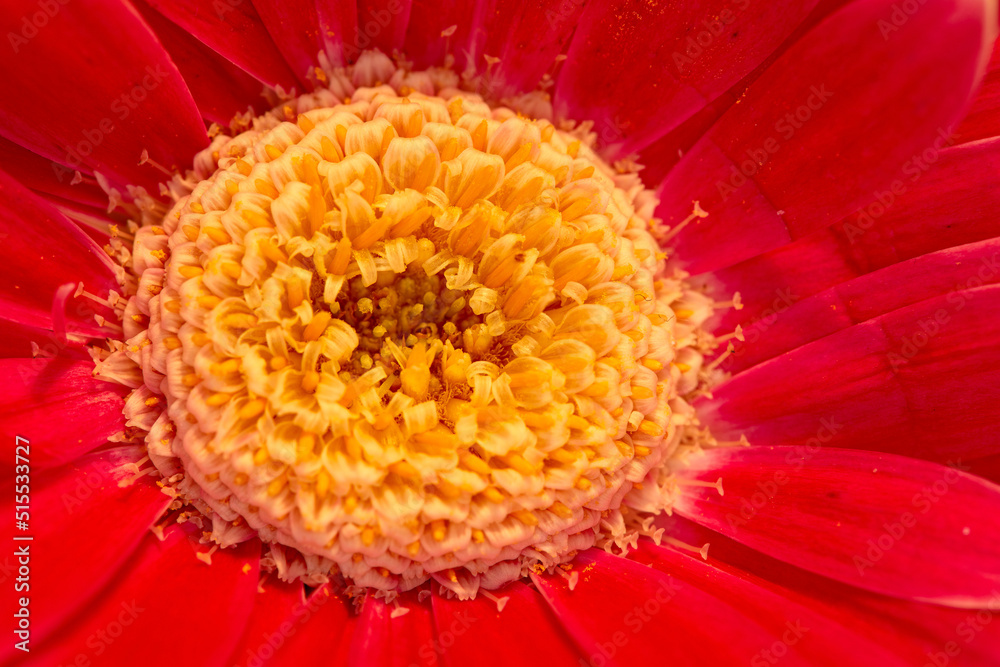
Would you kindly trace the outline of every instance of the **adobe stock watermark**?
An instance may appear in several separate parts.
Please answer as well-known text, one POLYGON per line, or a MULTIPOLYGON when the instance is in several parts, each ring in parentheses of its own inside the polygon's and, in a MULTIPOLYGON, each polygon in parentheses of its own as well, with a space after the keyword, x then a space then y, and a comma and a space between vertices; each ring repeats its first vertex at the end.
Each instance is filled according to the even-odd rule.
POLYGON ((39 0, 36 4, 39 10, 23 15, 17 32, 11 31, 7 33, 8 40, 14 53, 17 54, 23 46, 27 44, 58 15, 63 6, 67 5, 72 0, 39 0))
POLYGON ((299 627, 307 623, 317 611, 329 601, 332 595, 314 594, 303 602, 298 602, 292 609, 292 617, 283 621, 274 631, 261 634, 261 642, 254 648, 248 648, 245 653, 233 667, 261 667, 269 662, 278 652, 288 639, 292 637, 298 631, 299 627))
POLYGON ((1000 254, 995 254, 981 262, 974 274, 947 294, 946 299, 951 308, 939 308, 929 317, 918 320, 914 332, 907 336, 903 336, 898 349, 887 352, 886 358, 893 372, 907 364, 935 337, 951 322, 954 313, 960 312, 975 295, 970 290, 984 285, 989 281, 993 282, 1000 273, 1000 254))
POLYGON ((775 324, 781 315, 801 299, 800 295, 793 293, 790 287, 775 289, 775 296, 770 305, 747 323, 741 325, 744 337, 744 341, 734 347, 734 351, 722 362, 721 367, 725 370, 732 367, 734 360, 747 352, 748 346, 760 340, 763 335, 775 324))
POLYGON ((86 467, 77 471, 76 481, 72 490, 64 492, 60 499, 68 515, 72 515, 78 510, 103 487, 110 483, 116 484, 121 487, 127 486, 143 475, 155 474, 155 468, 141 468, 134 463, 116 464, 106 460, 99 459, 93 461, 86 467), (133 477, 125 478, 124 474, 127 469, 132 469, 133 477))
MULTIPOLYGON (((778 469, 767 479, 757 482, 753 493, 740 499, 739 513, 728 512, 725 519, 731 530, 736 533, 740 527, 745 526, 780 493, 781 489, 792 479, 788 472, 778 469)), ((793 472, 801 471, 812 458, 843 429, 843 424, 837 423, 833 417, 820 419, 820 426, 813 437, 807 440, 805 444, 792 447, 785 457, 785 463, 793 467, 793 472)))
POLYGON ((124 122, 148 97, 149 93, 158 87, 169 75, 160 64, 146 66, 144 75, 136 85, 113 100, 109 108, 110 115, 103 118, 92 128, 84 130, 79 141, 68 147, 64 162, 69 168, 55 162, 52 163, 53 169, 60 183, 65 176, 73 177, 74 171, 84 163, 85 158, 92 154, 116 129, 115 119, 124 122))
POLYGON ((750 6, 752 0, 730 0, 734 8, 724 7, 714 16, 705 18, 698 24, 692 27, 692 33, 688 35, 684 43, 683 51, 675 51, 671 54, 671 58, 678 73, 685 74, 685 69, 691 66, 717 38, 727 31, 727 27, 736 22, 738 16, 750 6))
POLYGON ((878 20, 877 25, 884 40, 888 41, 893 34, 897 32, 926 4, 927 0, 904 0, 893 5, 889 17, 878 20))
POLYGON ((963 651, 964 647, 968 646, 991 624, 1000 608, 1000 591, 993 589, 991 593, 991 599, 986 603, 986 608, 971 612, 956 625, 954 632, 957 640, 946 641, 941 651, 931 651, 926 653, 928 660, 922 667, 948 667, 963 651))
POLYGON ((577 11, 583 8, 586 0, 563 0, 555 9, 547 9, 545 13, 546 21, 551 29, 557 29, 574 16, 577 11))
POLYGON ((236 10, 239 6, 243 4, 244 0, 213 0, 211 4, 217 18, 221 21, 225 21, 227 13, 236 10))
POLYGON ((580 658, 578 662, 579 667, 604 667, 609 664, 622 648, 628 645, 632 638, 640 634, 649 623, 653 621, 681 590, 677 580, 664 578, 660 582, 654 594, 640 605, 636 605, 626 613, 622 620, 625 629, 619 629, 612 633, 608 641, 598 643, 597 652, 590 655, 588 659, 580 658))
POLYGON ((786 622, 784 631, 779 639, 775 640, 772 644, 755 654, 751 659, 751 667, 766 667, 778 664, 783 658, 789 654, 791 648, 798 644, 810 629, 803 625, 802 621, 799 619, 794 622, 790 621, 786 622))
POLYGON ((889 551, 906 538, 907 534, 919 523, 921 517, 929 513, 961 478, 958 471, 969 471, 969 467, 964 465, 960 461, 948 461, 946 470, 941 478, 922 488, 911 500, 912 511, 904 511, 895 520, 884 522, 880 533, 866 542, 868 548, 864 554, 855 554, 852 560, 860 576, 864 576, 866 570, 876 566, 889 551))
POLYGON ((766 139, 757 148, 750 148, 745 151, 747 158, 738 164, 733 163, 728 180, 718 180, 715 184, 723 202, 727 200, 737 189, 741 187, 765 165, 780 149, 783 141, 787 142, 813 118, 835 93, 827 89, 824 84, 810 86, 809 94, 803 103, 777 120, 773 126, 780 139, 772 135, 766 139))
POLYGON ((74 659, 65 666, 60 663, 59 667, 89 667, 94 663, 93 659, 101 656, 125 633, 127 628, 134 624, 139 615, 146 610, 142 607, 138 607, 136 600, 129 602, 122 602, 118 614, 102 628, 97 630, 88 636, 85 645, 91 651, 82 651, 76 655, 74 659))
POLYGON ((377 38, 384 30, 388 29, 394 18, 403 12, 404 6, 401 0, 390 0, 383 9, 369 8, 366 16, 359 12, 357 23, 351 44, 353 53, 348 53, 349 59, 356 59, 360 52, 372 45, 373 40, 377 38))
POLYGON ((848 241, 852 243, 872 227, 896 202, 898 198, 908 192, 911 184, 917 181, 939 160, 941 151, 955 143, 955 139, 950 128, 938 128, 938 134, 932 144, 921 152, 913 155, 901 165, 901 172, 907 179, 898 178, 892 181, 886 190, 878 190, 872 193, 872 201, 859 212, 854 222, 843 222, 842 229, 848 241))
POLYGON ((420 663, 411 663, 410 667, 432 666, 441 663, 440 656, 444 655, 455 643, 458 638, 465 634, 478 618, 466 610, 460 610, 454 617, 449 625, 444 628, 439 628, 434 638, 426 641, 418 648, 417 653, 420 663))

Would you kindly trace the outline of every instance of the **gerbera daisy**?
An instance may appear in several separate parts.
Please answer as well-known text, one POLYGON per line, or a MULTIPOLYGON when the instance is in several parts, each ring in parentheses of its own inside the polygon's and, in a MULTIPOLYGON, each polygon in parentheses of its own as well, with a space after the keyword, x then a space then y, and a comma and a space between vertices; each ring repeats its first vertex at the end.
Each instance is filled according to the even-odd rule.
POLYGON ((1000 654, 1000 581, 997 393, 1000 365, 993 326, 1000 308, 995 179, 997 172, 996 4, 987 0, 652 4, 553 1, 434 4, 402 0, 348 4, 230 0, 178 2, 36 0, 10 3, 2 66, 10 81, 0 104, 3 402, 9 555, 0 560, 10 631, 0 651, 5 662, 46 665, 449 665, 535 662, 548 665, 713 664, 994 664, 1000 654))

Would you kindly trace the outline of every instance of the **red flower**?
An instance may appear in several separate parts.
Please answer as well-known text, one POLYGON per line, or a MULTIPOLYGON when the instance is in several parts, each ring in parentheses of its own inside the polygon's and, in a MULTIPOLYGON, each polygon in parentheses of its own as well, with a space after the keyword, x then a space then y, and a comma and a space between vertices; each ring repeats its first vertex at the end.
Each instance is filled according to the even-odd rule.
MULTIPOLYGON (((548 665, 717 664, 996 664, 1000 657, 1000 521, 997 315, 1000 311, 1000 229, 996 180, 1000 154, 995 3, 988 0, 865 0, 774 4, 741 0, 675 4, 498 0, 474 5, 403 0, 338 3, 220 0, 213 2, 18 0, 8 6, 7 48, 0 49, 7 85, 0 103, 0 272, 0 365, 7 377, 0 401, 0 421, 6 442, 4 505, 13 539, 0 565, 8 632, 0 650, 5 663, 49 665, 439 665, 535 663, 548 665), (671 459, 670 498, 629 549, 583 549, 569 567, 538 568, 525 578, 463 601, 430 584, 388 599, 370 587, 355 610, 338 578, 322 585, 280 548, 261 558, 261 542, 249 531, 225 549, 207 539, 224 524, 215 505, 183 506, 145 434, 156 426, 138 402, 163 398, 130 391, 151 383, 152 361, 110 368, 108 352, 94 354, 109 382, 96 378, 88 346, 134 338, 113 293, 140 275, 121 240, 134 222, 169 225, 166 201, 190 207, 190 189, 224 165, 205 148, 221 124, 239 132, 294 91, 320 91, 336 104, 398 70, 375 50, 398 54, 403 74, 453 63, 463 86, 534 116, 591 120, 597 154, 628 175, 634 154, 645 186, 656 191, 670 265, 702 299, 688 311, 669 301, 678 320, 698 320, 686 333, 729 342, 728 350, 702 366, 701 352, 666 369, 646 366, 685 399, 723 370, 732 376, 698 396, 689 415, 672 403, 677 433, 711 432, 671 459), (692 200, 709 214, 689 220, 692 200), (720 312, 735 292, 740 308, 720 312)), ((409 394, 428 391, 418 368, 401 383, 409 394)), ((568 300, 589 270, 558 283, 568 300)), ((362 235, 343 226, 347 261, 362 235)), ((660 491, 655 469, 632 493, 660 491)), ((632 427, 660 430, 651 408, 632 427)), ((141 312, 124 310, 146 332, 155 330, 141 312)), ((595 530, 625 541, 634 535, 609 526, 595 530)), ((295 388, 325 381, 295 376, 295 388)), ((671 352, 703 348, 671 341, 671 352)))

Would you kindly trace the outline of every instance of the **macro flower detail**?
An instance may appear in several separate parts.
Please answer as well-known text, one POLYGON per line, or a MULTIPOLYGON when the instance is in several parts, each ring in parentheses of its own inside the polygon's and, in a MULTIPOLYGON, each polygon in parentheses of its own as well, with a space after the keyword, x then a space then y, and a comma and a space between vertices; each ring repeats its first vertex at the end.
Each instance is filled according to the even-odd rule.
POLYGON ((310 0, 12 0, 0 60, 11 93, 0 98, 0 428, 5 441, 3 509, 10 557, 0 556, 7 634, 0 650, 3 665, 407 666, 514 665, 995 665, 1000 657, 1000 492, 998 390, 1000 95, 996 0, 656 3, 376 0, 337 4, 310 0))
MULTIPOLYGON (((598 543, 624 548, 643 525, 643 517, 670 506, 669 459, 701 441, 683 397, 697 391, 703 355, 715 340, 697 326, 712 313, 712 306, 667 270, 651 215, 657 201, 633 173, 611 169, 576 136, 459 90, 453 71, 399 71, 383 54, 365 52, 354 69, 325 75, 329 86, 290 100, 233 136, 219 133, 194 162, 201 170, 169 185, 178 202, 153 224, 136 227, 131 248, 118 236, 111 242, 127 271, 112 305, 122 316, 124 342, 98 354, 96 376, 133 388, 124 411, 130 425, 146 429, 147 452, 171 491, 212 519, 212 539, 224 547, 258 534, 266 543, 290 546, 305 558, 293 571, 316 584, 339 572, 361 587, 409 591, 432 577, 464 598, 520 578, 532 567, 547 569, 598 543), (347 103, 330 106, 331 89, 347 88, 372 69, 391 84, 357 88, 347 103), (649 471, 662 469, 640 492, 649 471)), ((158 218, 160 206, 152 203, 146 216, 158 218)))

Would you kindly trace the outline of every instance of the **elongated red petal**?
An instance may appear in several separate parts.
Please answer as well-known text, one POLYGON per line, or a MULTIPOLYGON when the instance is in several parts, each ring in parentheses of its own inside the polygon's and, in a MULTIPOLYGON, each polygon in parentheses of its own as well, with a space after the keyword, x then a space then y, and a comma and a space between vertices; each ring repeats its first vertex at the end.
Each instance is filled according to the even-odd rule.
POLYGON ((264 86, 261 82, 201 42, 186 31, 140 0, 133 0, 134 4, 160 40, 183 76, 202 115, 206 120, 226 127, 236 114, 245 112, 252 106, 259 114, 269 108, 262 96, 264 86))
POLYGON ((273 86, 279 85, 287 89, 300 88, 301 81, 288 66, 272 40, 264 23, 252 2, 218 2, 207 6, 195 0, 147 0, 152 7, 215 51, 261 81, 273 86))
MULTIPOLYGON (((9 140, 0 137, 0 169, 16 178, 21 184, 36 192, 54 196, 92 206, 107 208, 108 196, 93 182, 80 182, 73 185, 74 173, 64 165, 49 160, 9 140)), ((90 172, 84 167, 84 172, 90 172)))
POLYGON ((751 326, 744 331, 746 342, 737 342, 734 353, 723 366, 728 372, 736 373, 809 343, 880 315, 929 299, 949 294, 958 286, 987 285, 1000 282, 1000 239, 991 239, 918 257, 860 277, 831 288, 775 313, 765 328, 751 326))
POLYGON ((575 32, 586 4, 581 2, 564 2, 560 0, 547 0, 525 3, 518 0, 498 0, 496 13, 491 17, 483 53, 500 60, 492 68, 486 68, 487 63, 479 63, 481 69, 489 72, 487 79, 497 94, 515 94, 536 89, 544 74, 553 72, 557 57, 566 50, 575 32))
POLYGON ((696 555, 684 555, 670 548, 658 547, 648 540, 641 540, 637 551, 629 553, 629 558, 681 579, 749 614, 775 638, 750 658, 750 664, 768 664, 768 658, 791 652, 813 665, 828 664, 911 665, 885 647, 886 636, 879 636, 876 642, 865 635, 866 628, 841 612, 742 571, 729 567, 713 558, 706 563, 696 555))
POLYGON ((349 616, 348 605, 342 598, 332 593, 329 585, 325 584, 312 592, 303 604, 292 607, 292 615, 267 633, 268 648, 262 644, 250 645, 260 659, 273 659, 266 656, 274 656, 275 664, 286 664, 301 667, 338 667, 347 665, 346 652, 353 635, 356 619, 349 616), (280 639, 271 638, 272 633, 279 633, 280 639))
POLYGON ((927 253, 1000 236, 1000 221, 993 213, 1000 205, 1000 195, 991 175, 1000 172, 1000 138, 945 149, 929 163, 922 157, 909 165, 909 174, 886 189, 875 193, 863 213, 849 216, 840 222, 786 246, 713 273, 709 281, 722 301, 735 291, 740 291, 744 307, 741 311, 728 311, 721 324, 722 328, 731 330, 738 322, 748 331, 748 337, 763 338, 780 313, 804 298, 856 277, 927 253))
POLYGON ((249 665, 259 661, 263 663, 281 651, 287 642, 312 615, 319 608, 312 609, 307 606, 305 592, 301 582, 287 583, 272 579, 265 579, 258 587, 257 593, 253 596, 251 613, 239 641, 233 650, 226 665, 249 665))
MULTIPOLYGON (((320 34, 329 56, 334 64, 345 64, 355 61, 364 47, 360 46, 361 41, 358 37, 359 33, 354 33, 358 28, 358 10, 356 2, 321 2, 316 2, 317 18, 320 29, 320 34)), ((394 5, 394 11, 398 11, 394 5)))
POLYGON ((98 658, 114 665, 134 664, 137 656, 141 656, 142 664, 154 667, 181 665, 222 665, 241 636, 250 612, 259 574, 259 542, 254 540, 229 549, 214 550, 206 564, 208 548, 198 543, 197 538, 175 526, 167 530, 163 542, 148 533, 137 551, 113 583, 79 615, 67 622, 61 632, 40 647, 39 664, 72 664, 80 653, 92 660, 98 658), (161 649, 153 650, 151 644, 155 637, 167 642, 161 649))
MULTIPOLYGON (((572 588, 567 579, 557 576, 535 575, 532 579, 579 648, 594 665, 602 658, 612 664, 625 666, 655 661, 661 664, 692 665, 746 663, 757 652, 770 646, 774 640, 773 635, 745 613, 670 574, 594 549, 579 555, 575 561, 580 580, 572 588), (726 628, 726 642, 712 641, 718 628, 726 628)), ((790 660, 790 664, 804 664, 800 661, 790 660)))
MULTIPOLYGON (((949 608, 879 595, 810 572, 747 547, 727 537, 675 514, 658 518, 656 524, 665 529, 667 534, 693 544, 710 543, 710 565, 745 581, 750 581, 810 608, 827 619, 864 638, 862 643, 845 639, 845 647, 863 647, 851 663, 870 655, 873 665, 887 662, 886 653, 897 656, 907 665, 924 664, 932 654, 940 655, 948 643, 958 641, 963 660, 972 660, 971 664, 988 664, 995 653, 1000 626, 991 629, 989 634, 977 634, 971 643, 961 624, 975 618, 978 611, 949 608), (883 649, 869 649, 870 641, 883 649)), ((635 556, 641 562, 647 562, 642 553, 635 556)), ((992 600, 986 609, 995 607, 992 600)), ((951 648, 952 658, 958 654, 951 648)))
POLYGON ((387 54, 391 54, 395 50, 401 50, 405 41, 413 0, 357 0, 357 34, 348 36, 350 43, 359 49, 376 48, 387 54))
POLYGON ((192 156, 208 142, 205 128, 185 82, 156 37, 131 6, 120 2, 103 3, 99 12, 86 3, 60 4, 50 19, 35 1, 15 0, 6 6, 7 15, 24 17, 11 48, 5 48, 0 56, 0 68, 7 73, 6 86, 19 92, 15 95, 4 95, 0 103, 0 134, 41 155, 72 168, 84 164, 88 170, 101 172, 117 185, 133 184, 146 186, 153 195, 164 175, 148 165, 138 166, 143 150, 166 168, 188 167, 192 156), (45 21, 37 30, 28 19, 45 21))
POLYGON ((0 359, 27 359, 36 352, 32 344, 37 345, 39 353, 46 356, 58 355, 63 358, 81 361, 91 359, 84 345, 73 340, 61 341, 54 341, 49 321, 31 321, 29 312, 28 319, 14 315, 14 319, 10 319, 10 314, 4 312, 0 318, 0 359))
MULTIPOLYGON (((90 360, 76 361, 61 359, 1 359, 0 366, 5 382, 0 390, 0 430, 8 437, 22 436, 30 440, 33 448, 32 471, 39 471, 65 463, 107 442, 109 438, 124 429, 123 407, 126 388, 92 378, 93 364, 90 360)), ((12 471, 15 464, 12 456, 0 462, 0 470, 12 471)))
POLYGON ((750 86, 740 103, 727 112, 672 170, 659 189, 663 202, 657 214, 673 226, 688 216, 694 199, 711 215, 681 231, 675 242, 677 260, 692 273, 720 268, 784 244, 833 223, 867 203, 874 190, 901 176, 908 160, 932 146, 941 149, 973 88, 983 59, 988 56, 995 32, 993 4, 974 0, 948 0, 924 6, 897 29, 892 23, 894 0, 851 3, 821 23, 787 51, 750 86))
POLYGON ((318 64, 318 53, 324 50, 323 32, 319 23, 316 5, 312 0, 292 0, 285 2, 270 0, 254 0, 253 5, 276 46, 293 72, 302 77, 318 64))
POLYGON ((421 656, 425 664, 436 664, 445 667, 462 667, 473 664, 489 667, 501 667, 522 663, 527 652, 537 664, 554 665, 577 665, 584 655, 576 649, 557 621, 549 615, 546 603, 539 593, 522 583, 515 582, 491 593, 498 599, 503 601, 503 610, 498 610, 498 604, 481 593, 476 599, 467 601, 451 600, 435 595, 432 599, 436 639, 421 656))
POLYGON ((569 118, 594 119, 599 141, 616 155, 626 155, 663 136, 743 78, 777 48, 815 6, 815 0, 795 0, 779 3, 735 3, 725 0, 694 3, 650 4, 639 0, 614 3, 590 3, 579 20, 573 41, 559 75, 554 100, 557 113, 569 118))
MULTIPOLYGON (((33 194, 9 175, 0 171, 0 257, 3 263, 4 280, 0 285, 0 303, 17 307, 48 319, 51 314, 56 293, 64 284, 83 282, 88 291, 106 299, 109 290, 118 288, 110 259, 99 246, 40 197, 33 194)), ((94 328, 94 314, 112 317, 112 311, 77 299, 67 314, 69 320, 79 327, 94 328)))
POLYGON ((1000 45, 995 45, 994 50, 981 86, 977 92, 967 116, 963 119, 956 130, 956 134, 960 141, 969 142, 1000 135, 1000 45))
POLYGON ((1000 286, 994 285, 955 292, 888 313, 834 334, 745 371, 713 390, 713 398, 700 402, 698 410, 717 437, 728 440, 745 434, 754 445, 799 445, 818 443, 830 446, 891 452, 943 462, 975 458, 997 453, 1000 442, 1000 425, 995 418, 995 406, 1000 397, 1000 360, 997 355, 996 313, 1000 310, 1000 286))
POLYGON ((877 593, 959 607, 974 608, 986 605, 1000 579, 1000 549, 993 537, 1000 526, 1000 487, 957 469, 899 456, 848 450, 817 448, 762 447, 722 448, 691 459, 691 468, 682 475, 695 479, 723 478, 724 496, 711 487, 689 487, 676 503, 675 511, 762 552, 805 569, 877 593))
POLYGON ((372 667, 407 667, 413 664, 421 664, 433 667, 438 663, 432 648, 437 640, 430 604, 418 602, 413 595, 403 597, 402 604, 388 605, 370 596, 366 598, 358 618, 349 653, 350 664, 364 665, 372 667))
POLYGON ((483 63, 481 49, 486 37, 485 22, 492 14, 494 0, 471 4, 458 0, 413 0, 406 32, 404 51, 418 69, 441 65, 447 53, 455 56, 457 70, 462 71, 466 68, 470 55, 473 66, 483 63))
MULTIPOLYGON (((66 467, 47 474, 25 474, 27 493, 18 493, 19 482, 5 488, 3 511, 11 517, 10 528, 15 529, 14 517, 24 516, 25 530, 12 530, 15 547, 28 548, 30 569, 36 575, 28 579, 32 620, 32 642, 37 645, 45 642, 62 622, 81 609, 90 598, 111 582, 116 572, 129 557, 172 499, 161 492, 153 479, 137 472, 137 464, 145 455, 143 448, 131 446, 108 450, 82 457, 66 467)), ((5 642, 0 648, 0 661, 15 654, 12 642, 5 642)), ((32 471, 35 451, 30 445, 24 458, 32 471)), ((7 556, 4 564, 9 568, 19 558, 7 556)))

